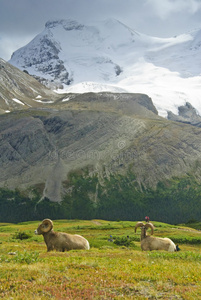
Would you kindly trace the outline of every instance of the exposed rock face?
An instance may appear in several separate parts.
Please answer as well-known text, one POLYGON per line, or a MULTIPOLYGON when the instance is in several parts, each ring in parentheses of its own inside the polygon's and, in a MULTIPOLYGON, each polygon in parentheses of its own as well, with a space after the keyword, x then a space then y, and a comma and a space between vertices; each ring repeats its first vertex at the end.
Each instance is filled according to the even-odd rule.
MULTIPOLYGON (((51 87, 55 86, 59 87, 59 83, 54 79, 60 79, 60 82, 68 85, 70 81, 69 80, 69 75, 65 67, 64 66, 64 62, 60 59, 59 58, 58 53, 60 52, 60 48, 59 44, 55 41, 50 39, 47 35, 45 35, 40 38, 40 47, 36 47, 29 50, 31 51, 30 56, 26 57, 25 62, 23 67, 26 69, 27 67, 29 68, 33 66, 35 67, 40 74, 46 74, 55 81, 51 87)), ((51 82, 50 84, 46 78, 46 82, 42 77, 41 80, 42 81, 48 86, 52 85, 51 84, 51 82)), ((36 76, 36 79, 40 79, 40 77, 36 76)))
POLYGON ((105 176, 116 173, 126 174, 128 170, 135 174, 137 183, 146 187, 154 187, 159 181, 176 176, 182 176, 192 171, 196 177, 200 178, 201 174, 201 129, 190 125, 171 121, 159 117, 151 101, 147 96, 138 94, 134 95, 124 94, 120 95, 104 93, 105 94, 68 95, 75 100, 64 101, 60 100, 47 110, 16 112, 0 116, 0 162, 2 171, 0 175, 0 186, 27 188, 40 184, 43 188, 43 195, 54 201, 60 201, 62 196, 65 192, 65 182, 71 170, 80 170, 87 167, 91 175, 97 174, 100 180, 105 176))
POLYGON ((186 105, 182 106, 181 105, 178 109, 178 115, 173 114, 172 112, 168 112, 168 119, 170 120, 187 123, 198 127, 201 127, 201 118, 199 114, 198 114, 196 110, 191 104, 187 102, 186 105))

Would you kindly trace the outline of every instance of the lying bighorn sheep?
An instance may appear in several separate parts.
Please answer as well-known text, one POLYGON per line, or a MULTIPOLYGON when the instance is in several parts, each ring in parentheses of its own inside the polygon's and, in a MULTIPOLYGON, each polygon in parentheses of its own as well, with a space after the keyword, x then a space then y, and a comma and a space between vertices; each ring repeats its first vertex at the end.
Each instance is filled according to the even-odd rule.
POLYGON ((145 251, 160 250, 165 250, 171 252, 178 251, 176 250, 176 246, 173 242, 173 241, 168 238, 161 238, 157 237, 149 236, 146 235, 146 230, 149 228, 151 228, 151 234, 153 234, 154 227, 152 223, 148 223, 144 224, 143 222, 138 222, 135 227, 135 233, 138 227, 141 227, 141 249, 145 251))
POLYGON ((47 247, 47 251, 55 250, 64 252, 65 250, 80 249, 84 249, 88 250, 90 249, 89 242, 83 237, 79 235, 73 235, 65 233, 59 232, 54 232, 53 229, 53 222, 49 219, 44 219, 42 222, 35 231, 35 234, 39 234, 38 235, 42 234, 47 247))

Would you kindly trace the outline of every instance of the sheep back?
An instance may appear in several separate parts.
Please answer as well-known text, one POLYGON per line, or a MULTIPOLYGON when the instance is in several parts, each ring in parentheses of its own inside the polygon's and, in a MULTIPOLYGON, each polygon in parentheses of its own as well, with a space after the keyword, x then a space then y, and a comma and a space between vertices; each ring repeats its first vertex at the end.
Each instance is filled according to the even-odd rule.
POLYGON ((79 235, 73 235, 65 233, 51 231, 45 234, 44 235, 44 239, 47 246, 47 250, 49 251, 54 250, 59 251, 63 251, 67 250, 68 251, 74 249, 82 249, 89 250, 90 246, 89 247, 89 242, 83 237, 79 235))
POLYGON ((176 251, 176 245, 168 238, 161 238, 149 236, 148 236, 143 240, 141 242, 141 246, 142 250, 146 251, 159 250, 163 250, 167 251, 172 252, 176 251))

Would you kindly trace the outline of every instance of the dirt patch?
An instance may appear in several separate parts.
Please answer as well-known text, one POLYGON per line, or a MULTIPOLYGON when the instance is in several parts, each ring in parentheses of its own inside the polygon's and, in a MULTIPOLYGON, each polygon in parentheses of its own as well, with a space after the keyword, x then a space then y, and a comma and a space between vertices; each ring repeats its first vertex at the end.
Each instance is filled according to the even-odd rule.
POLYGON ((99 226, 103 225, 98 221, 94 220, 93 220, 91 222, 99 226))

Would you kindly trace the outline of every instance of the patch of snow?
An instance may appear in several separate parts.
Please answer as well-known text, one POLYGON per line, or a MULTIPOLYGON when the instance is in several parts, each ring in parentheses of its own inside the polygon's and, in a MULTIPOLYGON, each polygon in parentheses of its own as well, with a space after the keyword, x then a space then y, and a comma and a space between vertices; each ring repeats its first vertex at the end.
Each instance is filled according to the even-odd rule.
POLYGON ((30 87, 30 88, 33 92, 37 93, 37 92, 34 88, 30 87))
POLYGON ((44 101, 40 100, 32 99, 34 101, 45 104, 52 103, 53 103, 55 102, 51 100, 49 101, 44 101))
POLYGON ((64 89, 59 90, 59 89, 54 91, 58 93, 58 94, 69 93, 78 93, 83 94, 81 93, 96 92, 108 92, 119 93, 123 93, 127 92, 127 90, 116 85, 106 84, 95 82, 89 81, 91 82, 82 82, 68 86, 65 86, 64 89))
POLYGON ((70 100, 70 98, 68 97, 63 99, 62 98, 62 102, 65 102, 70 100))
POLYGON ((12 99, 12 100, 19 104, 24 105, 25 105, 23 102, 15 98, 12 99))

